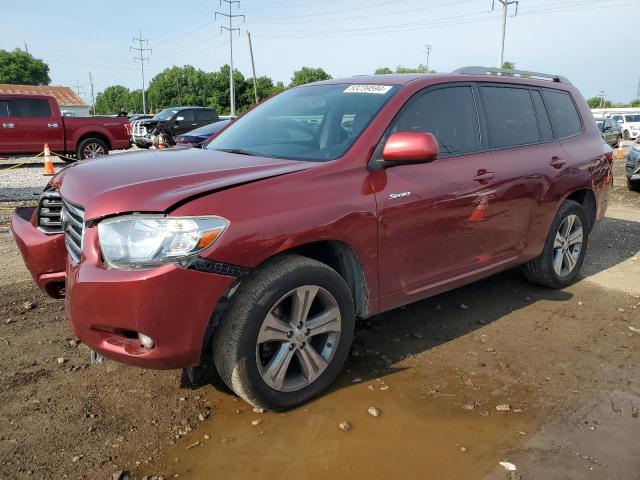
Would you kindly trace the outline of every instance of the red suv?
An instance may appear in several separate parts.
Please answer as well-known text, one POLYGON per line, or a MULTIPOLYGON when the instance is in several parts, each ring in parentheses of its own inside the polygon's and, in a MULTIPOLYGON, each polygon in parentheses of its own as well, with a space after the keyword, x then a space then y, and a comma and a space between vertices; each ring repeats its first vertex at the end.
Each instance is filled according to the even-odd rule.
POLYGON ((560 289, 576 279, 585 255, 590 231, 604 214, 611 185, 611 155, 580 92, 562 77, 468 67, 447 75, 388 75, 332 80, 290 89, 259 105, 221 131, 203 148, 141 152, 77 163, 60 172, 47 187, 37 208, 17 209, 11 225, 25 262, 39 286, 52 296, 64 297, 73 332, 94 351, 112 359, 149 368, 186 368, 212 361, 226 385, 251 404, 278 411, 312 399, 331 384, 348 356, 356 318, 365 318, 523 264, 527 278, 538 284, 560 289))

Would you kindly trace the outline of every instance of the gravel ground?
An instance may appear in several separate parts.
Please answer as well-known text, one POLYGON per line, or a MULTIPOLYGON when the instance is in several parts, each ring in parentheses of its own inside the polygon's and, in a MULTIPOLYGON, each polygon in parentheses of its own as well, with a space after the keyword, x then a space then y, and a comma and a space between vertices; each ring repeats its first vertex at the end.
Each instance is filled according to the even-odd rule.
MULTIPOLYGON (((51 177, 43 175, 43 161, 42 157, 35 158, 31 157, 2 157, 0 160, 0 202, 37 199, 51 177), (22 164, 14 168, 10 168, 20 164, 22 164)), ((56 157, 53 162, 56 173, 69 164, 56 157)), ((110 151, 110 154, 120 154, 129 151, 137 150, 137 146, 129 150, 118 150, 110 151)))

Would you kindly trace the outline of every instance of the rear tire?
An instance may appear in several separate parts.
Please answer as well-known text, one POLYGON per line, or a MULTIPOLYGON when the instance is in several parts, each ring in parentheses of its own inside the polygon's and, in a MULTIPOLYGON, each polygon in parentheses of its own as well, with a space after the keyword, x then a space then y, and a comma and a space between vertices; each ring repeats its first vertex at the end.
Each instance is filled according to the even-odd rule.
POLYGON ((524 266, 525 275, 530 282, 552 288, 564 288, 576 280, 583 262, 587 250, 590 224, 583 207, 580 203, 570 200, 565 200, 560 207, 552 224, 541 255, 524 266))
POLYGON ((628 178, 627 179, 627 186, 630 191, 636 192, 640 192, 640 180, 632 180, 628 178))
POLYGON ((241 286, 214 336, 213 343, 214 363, 224 382, 239 396, 254 406, 275 411, 287 410, 308 401, 321 393, 332 383, 347 359, 353 337, 355 319, 353 302, 349 288, 338 273, 323 263, 298 255, 286 255, 272 261, 257 270, 241 286))
POLYGON ((100 156, 107 155, 109 150, 107 144, 102 140, 98 138, 86 138, 80 142, 77 148, 76 156, 79 160, 83 160, 89 158, 94 158, 100 156))

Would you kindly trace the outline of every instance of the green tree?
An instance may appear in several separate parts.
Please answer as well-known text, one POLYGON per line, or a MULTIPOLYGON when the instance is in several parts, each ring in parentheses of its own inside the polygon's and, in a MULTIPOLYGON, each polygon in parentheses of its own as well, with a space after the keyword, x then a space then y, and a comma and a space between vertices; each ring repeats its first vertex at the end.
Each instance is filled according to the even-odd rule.
POLYGON ((323 80, 328 80, 333 78, 321 68, 303 67, 299 70, 294 72, 291 82, 290 86, 292 87, 323 80))
POLYGON ((11 52, 0 49, 0 84, 39 85, 48 85, 50 81, 48 65, 41 60, 35 58, 28 53, 17 48, 11 52))
POLYGON ((512 70, 516 68, 516 64, 512 62, 508 61, 504 61, 502 65, 502 68, 505 69, 510 69, 512 70))
POLYGON ((189 65, 181 67, 175 66, 167 69, 153 77, 149 84, 148 91, 149 103, 153 105, 156 110, 160 110, 168 107, 183 106, 209 106, 209 92, 212 85, 211 74, 195 68, 189 65))
POLYGON ((587 98, 587 103, 590 108, 609 108, 612 106, 612 102, 605 100, 604 103, 601 97, 593 97, 588 99, 587 98))
POLYGON ((396 67, 395 71, 394 71, 388 67, 381 67, 375 70, 374 74, 378 75, 385 74, 390 74, 394 73, 398 74, 415 73, 436 73, 435 70, 429 69, 424 64, 420 64, 416 67, 405 67, 400 65, 396 67))
POLYGON ((121 109, 128 111, 132 109, 131 100, 131 93, 128 88, 120 85, 113 85, 115 86, 110 86, 96 96, 95 109, 94 108, 96 114, 115 114, 119 113, 121 109))
POLYGON ((640 107, 640 99, 635 99, 630 102, 629 106, 632 107, 637 108, 635 107, 640 107))
POLYGON ((394 72, 388 67, 381 67, 377 69, 376 69, 374 73, 376 75, 380 75, 391 74, 394 72))

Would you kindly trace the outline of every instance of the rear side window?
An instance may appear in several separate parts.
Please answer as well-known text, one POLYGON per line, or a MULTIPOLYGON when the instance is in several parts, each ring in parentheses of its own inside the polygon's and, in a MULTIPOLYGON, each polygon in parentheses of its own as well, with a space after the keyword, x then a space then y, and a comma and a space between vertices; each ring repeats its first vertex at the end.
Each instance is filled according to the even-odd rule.
POLYGON ((0 99, 0 118, 5 118, 10 116, 9 111, 9 101, 7 100, 0 99))
POLYGON ((543 92, 557 137, 563 138, 575 135, 582 131, 582 127, 579 115, 576 109, 574 102, 569 94, 562 92, 546 90, 543 92))
POLYGON ((528 89, 505 87, 488 87, 484 86, 480 88, 485 112, 490 148, 499 148, 537 143, 540 138, 533 103, 528 89))
POLYGON ((441 157, 468 153, 480 150, 480 134, 475 103, 471 87, 466 86, 446 87, 427 92, 408 105, 401 113, 390 133, 401 131, 432 133, 439 142, 441 157))
POLYGON ((201 110, 195 110, 195 120, 199 122, 209 121, 213 122, 215 120, 215 116, 213 111, 209 110, 203 110, 205 109, 201 110))
POLYGON ((12 117, 46 118, 51 117, 52 113, 48 101, 43 99, 15 98, 11 100, 10 109, 12 117))
POLYGON ((541 96, 540 92, 532 89, 531 94, 536 111, 540 136, 540 140, 544 142, 549 141, 553 139, 553 133, 551 123, 545 106, 541 96))

